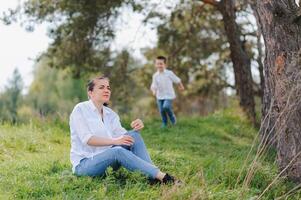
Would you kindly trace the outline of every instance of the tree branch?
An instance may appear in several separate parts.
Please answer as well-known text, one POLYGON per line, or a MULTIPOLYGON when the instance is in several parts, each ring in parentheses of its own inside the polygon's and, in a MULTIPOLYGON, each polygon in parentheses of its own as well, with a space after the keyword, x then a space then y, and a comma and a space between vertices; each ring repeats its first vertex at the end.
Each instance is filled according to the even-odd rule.
POLYGON ((218 5, 218 1, 214 0, 201 0, 203 3, 212 5, 213 6, 217 7, 218 5))

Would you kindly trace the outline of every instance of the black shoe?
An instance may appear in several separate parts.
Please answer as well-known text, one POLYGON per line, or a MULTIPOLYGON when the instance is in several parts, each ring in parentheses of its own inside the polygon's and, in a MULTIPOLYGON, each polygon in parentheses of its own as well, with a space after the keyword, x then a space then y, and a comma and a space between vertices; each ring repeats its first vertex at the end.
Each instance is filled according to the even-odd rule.
POLYGON ((175 178, 167 173, 166 173, 162 181, 164 185, 165 184, 174 184, 175 180, 175 178))
POLYGON ((179 180, 172 176, 167 173, 166 174, 163 179, 162 182, 164 184, 170 184, 180 186, 184 185, 182 184, 184 183, 180 180, 179 180))
POLYGON ((162 182, 160 180, 156 179, 149 178, 148 181, 150 185, 160 185, 162 182))
POLYGON ((160 179, 155 179, 149 178, 148 181, 150 185, 155 185, 159 184, 157 185, 164 184, 173 184, 175 181, 174 177, 169 175, 169 174, 166 173, 165 176, 164 176, 162 181, 158 180, 160 179))

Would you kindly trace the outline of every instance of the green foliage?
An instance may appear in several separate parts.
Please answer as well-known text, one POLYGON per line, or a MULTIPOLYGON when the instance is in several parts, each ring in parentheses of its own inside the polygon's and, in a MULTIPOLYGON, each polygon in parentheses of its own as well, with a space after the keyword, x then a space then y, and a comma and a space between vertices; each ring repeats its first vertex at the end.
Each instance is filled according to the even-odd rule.
POLYGON ((12 77, 8 82, 3 93, 0 94, 0 113, 1 113, 0 117, 0 121, 9 121, 15 124, 18 118, 18 107, 20 106, 22 99, 22 94, 21 94, 23 87, 23 81, 21 76, 17 68, 16 68, 13 73, 12 77))
MULTIPOLYGON (((227 100, 225 93, 225 89, 235 89, 233 81, 234 77, 232 70, 232 63, 230 59, 230 52, 228 40, 225 33, 223 19, 221 13, 213 6, 207 4, 203 5, 199 2, 189 1, 180 1, 172 12, 170 16, 161 14, 165 11, 156 10, 151 13, 147 19, 154 18, 160 18, 160 22, 157 26, 159 40, 155 48, 145 50, 145 56, 149 62, 145 66, 144 70, 141 74, 146 73, 143 77, 145 85, 149 85, 149 81, 153 72, 153 61, 158 54, 166 55, 168 58, 168 67, 181 77, 188 90, 183 95, 179 95, 176 104, 176 109, 182 111, 199 110, 199 114, 207 114, 217 109, 227 107, 227 100), (187 105, 192 105, 188 109, 187 105)), ((252 65, 256 66, 256 60, 258 56, 256 42, 256 26, 250 20, 252 17, 245 2, 237 2, 237 23, 239 27, 243 47, 252 61, 252 65)))
POLYGON ((75 104, 87 98, 85 86, 85 82, 81 79, 73 79, 69 69, 61 70, 49 67, 47 61, 48 61, 46 57, 44 57, 36 64, 34 72, 34 79, 32 83, 26 96, 26 101, 29 106, 40 116, 44 116, 48 114, 56 114, 60 116, 64 115, 68 115, 71 111, 75 104))
POLYGON ((108 68, 105 73, 110 79, 110 83, 112 90, 111 99, 112 105, 111 105, 114 109, 118 110, 118 113, 124 114, 128 114, 132 113, 133 109, 135 106, 137 99, 141 98, 141 97, 145 96, 145 91, 142 85, 139 84, 139 80, 137 78, 136 71, 140 68, 139 62, 132 57, 127 50, 124 50, 115 54, 118 54, 112 59, 113 63, 112 67, 108 68))
POLYGON ((155 48, 145 50, 144 54, 149 62, 144 67, 141 71, 141 78, 145 85, 150 86, 151 76, 155 72, 153 62, 157 55, 164 55, 168 57, 168 68, 174 71, 182 80, 187 89, 184 94, 178 95, 175 109, 188 113, 194 112, 204 114, 226 106, 227 102, 223 98, 225 95, 224 89, 230 86, 228 80, 225 66, 229 65, 229 52, 227 40, 224 34, 224 29, 220 14, 214 8, 207 6, 200 8, 198 3, 188 2, 183 2, 178 4, 171 14, 171 15, 162 19, 163 23, 157 26, 159 40, 155 48))
MULTIPOLYGON (((225 88, 232 87, 228 82, 228 78, 230 62, 229 55, 229 47, 225 34, 221 14, 210 6, 200 6, 199 2, 187 1, 175 1, 176 6, 166 5, 166 9, 174 9, 170 16, 166 16, 163 9, 152 9, 151 4, 144 1, 123 0, 107 1, 101 0, 79 1, 73 2, 66 0, 57 1, 43 0, 27 0, 14 10, 10 10, 3 16, 3 20, 8 24, 18 19, 29 30, 33 30, 35 24, 45 22, 50 24, 48 34, 53 40, 46 52, 40 57, 42 65, 62 69, 62 71, 46 69, 43 80, 51 82, 40 86, 41 80, 33 82, 28 100, 31 105, 20 108, 24 116, 31 116, 30 106, 33 106, 42 115, 58 111, 69 111, 72 104, 85 98, 83 84, 92 74, 98 73, 110 76, 113 92, 112 105, 122 113, 128 114, 129 110, 145 108, 143 115, 154 114, 156 106, 148 90, 151 80, 151 76, 154 72, 153 59, 160 54, 167 55, 169 59, 168 66, 178 75, 182 78, 187 90, 179 96, 175 103, 175 110, 187 113, 206 114, 227 106, 227 98, 225 94, 225 88), (156 27, 158 31, 158 42, 156 48, 144 50, 144 54, 148 61, 143 68, 138 68, 140 63, 133 59, 125 50, 121 52, 113 52, 110 47, 115 32, 116 20, 122 11, 140 11, 142 10, 149 12, 146 18, 145 22, 154 18, 159 18, 162 23, 156 27), (49 91, 49 95, 41 91, 49 91), (71 75, 76 78, 71 80, 71 75), (70 76, 67 81, 65 76, 70 76), (42 92, 40 98, 38 92, 42 92)), ((241 33, 245 38, 244 46, 252 58, 254 55, 254 40, 250 39, 250 24, 241 13, 247 8, 242 2, 238 7, 239 23, 241 27, 241 33)))
POLYGON ((83 72, 90 71, 97 71, 104 70, 105 66, 109 63, 110 53, 110 42, 114 37, 114 28, 115 22, 120 12, 122 7, 130 6, 135 10, 141 9, 138 4, 131 0, 116 0, 112 1, 100 0, 78 1, 62 0, 58 1, 42 0, 27 0, 19 7, 3 16, 4 20, 7 24, 21 17, 22 23, 26 25, 27 30, 32 31, 36 23, 46 22, 50 23, 48 35, 53 39, 53 41, 47 51, 47 55, 52 66, 59 68, 70 68, 75 77, 79 78, 83 72))
MULTIPOLYGON (((19 109, 25 119, 25 115, 31 118, 35 116, 40 117, 44 117, 48 115, 53 115, 58 116, 62 119, 67 118, 75 105, 80 102, 87 100, 86 88, 85 86, 88 79, 93 78, 102 74, 88 73, 82 74, 82 78, 78 79, 73 78, 70 69, 58 69, 49 67, 48 58, 46 57, 42 57, 35 66, 34 75, 34 79, 25 98, 25 105, 19 109)), ((137 81, 135 72, 139 67, 139 63, 130 56, 128 52, 125 50, 112 57, 112 66, 107 68, 102 75, 107 75, 110 79, 110 83, 112 90, 112 99, 109 107, 113 107, 121 114, 128 114, 133 111, 137 98, 145 97, 145 90, 137 81)), ((138 106, 138 110, 142 107, 138 106)), ((139 112, 135 110, 134 113, 139 112)))
POLYGON ((199 4, 190 2, 188 2, 178 5, 169 18, 166 19, 164 23, 158 26, 158 31, 159 39, 157 48, 163 50, 168 57, 168 64, 176 73, 181 75, 182 81, 188 85, 189 95, 201 95, 206 97, 215 95, 224 88, 228 86, 226 79, 224 66, 229 62, 229 50, 227 44, 227 40, 224 34, 224 29, 220 14, 213 8, 209 6, 205 6, 200 11, 199 4))
MULTIPOLYGON (((4 124, 0 126, 0 194, 2 199, 213 199, 228 200, 237 199, 255 199, 273 179, 278 173, 273 159, 263 159, 258 162, 258 170, 249 187, 244 190, 241 186, 242 181, 235 187, 237 178, 255 135, 256 131, 249 126, 244 119, 237 115, 238 111, 234 110, 223 111, 204 118, 179 118, 177 126, 166 129, 160 129, 160 120, 149 120, 145 122, 145 128, 142 133, 153 160, 163 171, 167 171, 184 181, 185 185, 181 187, 165 186, 150 186, 145 178, 137 173, 131 173, 122 168, 115 172, 109 167, 104 178, 77 177, 72 174, 69 158, 70 142, 68 127, 60 122, 33 122, 28 124, 15 126, 4 124)), ((276 183, 267 193, 263 199, 273 199, 283 195, 295 186, 281 178, 276 183)), ((300 199, 301 193, 297 193, 290 199, 300 199)), ((243 175, 247 173, 244 169, 243 175)), ((267 156, 274 156, 272 153, 267 156)))

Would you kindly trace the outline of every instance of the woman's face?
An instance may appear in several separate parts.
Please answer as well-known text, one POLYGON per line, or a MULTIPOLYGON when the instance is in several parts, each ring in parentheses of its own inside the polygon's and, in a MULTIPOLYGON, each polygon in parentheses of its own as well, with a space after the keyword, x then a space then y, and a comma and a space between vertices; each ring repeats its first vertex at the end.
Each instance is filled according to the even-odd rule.
POLYGON ((94 101, 101 103, 105 103, 109 101, 110 100, 111 90, 109 85, 109 81, 106 79, 98 79, 94 81, 95 85, 94 86, 93 91, 88 91, 88 93, 91 99, 94 101))

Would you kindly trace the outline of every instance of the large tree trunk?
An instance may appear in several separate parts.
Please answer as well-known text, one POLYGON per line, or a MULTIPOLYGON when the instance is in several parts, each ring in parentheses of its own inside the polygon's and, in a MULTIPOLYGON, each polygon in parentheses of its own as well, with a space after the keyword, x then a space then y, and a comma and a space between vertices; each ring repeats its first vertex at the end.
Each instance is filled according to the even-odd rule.
MULTIPOLYGON (((275 129, 273 128, 275 123, 275 116, 271 114, 270 114, 269 110, 271 110, 271 99, 266 95, 265 97, 262 93, 261 103, 262 101, 262 106, 261 113, 262 111, 261 123, 260 136, 262 144, 262 146, 264 146, 276 148, 275 135, 275 129)), ((263 64, 261 61, 263 55, 260 38, 261 38, 262 34, 262 29, 261 25, 258 19, 257 21, 258 30, 257 33, 257 44, 259 56, 258 61, 260 75, 261 85, 261 89, 263 93, 271 93, 270 91, 273 83, 269 80, 265 83, 264 76, 268 77, 270 76, 267 70, 267 68, 263 68, 263 64)), ((257 20, 258 18, 257 7, 256 1, 252 0, 250 0, 250 5, 257 20)), ((267 61, 265 58, 265 62, 267 61)))
MULTIPOLYGON (((262 121, 262 126, 266 136, 270 133, 276 138, 277 146, 277 159, 280 170, 284 170, 284 174, 293 180, 301 182, 301 104, 301 90, 300 63, 301 33, 300 20, 298 16, 298 8, 294 0, 284 0, 280 1, 270 0, 256 0, 256 4, 255 15, 260 25, 265 42, 266 56, 264 64, 265 80, 263 107, 264 105, 263 114, 265 121, 262 121)), ((271 143, 272 137, 269 136, 269 142, 271 143)))
POLYGON ((255 125, 256 123, 255 109, 255 105, 253 87, 253 82, 251 70, 250 60, 246 52, 244 51, 243 44, 240 38, 241 34, 238 26, 236 22, 235 4, 235 0, 221 0, 217 6, 218 10, 222 13, 225 30, 230 46, 231 55, 231 59, 233 64, 235 79, 235 83, 237 94, 240 100, 240 105, 246 113, 251 122, 255 125))

